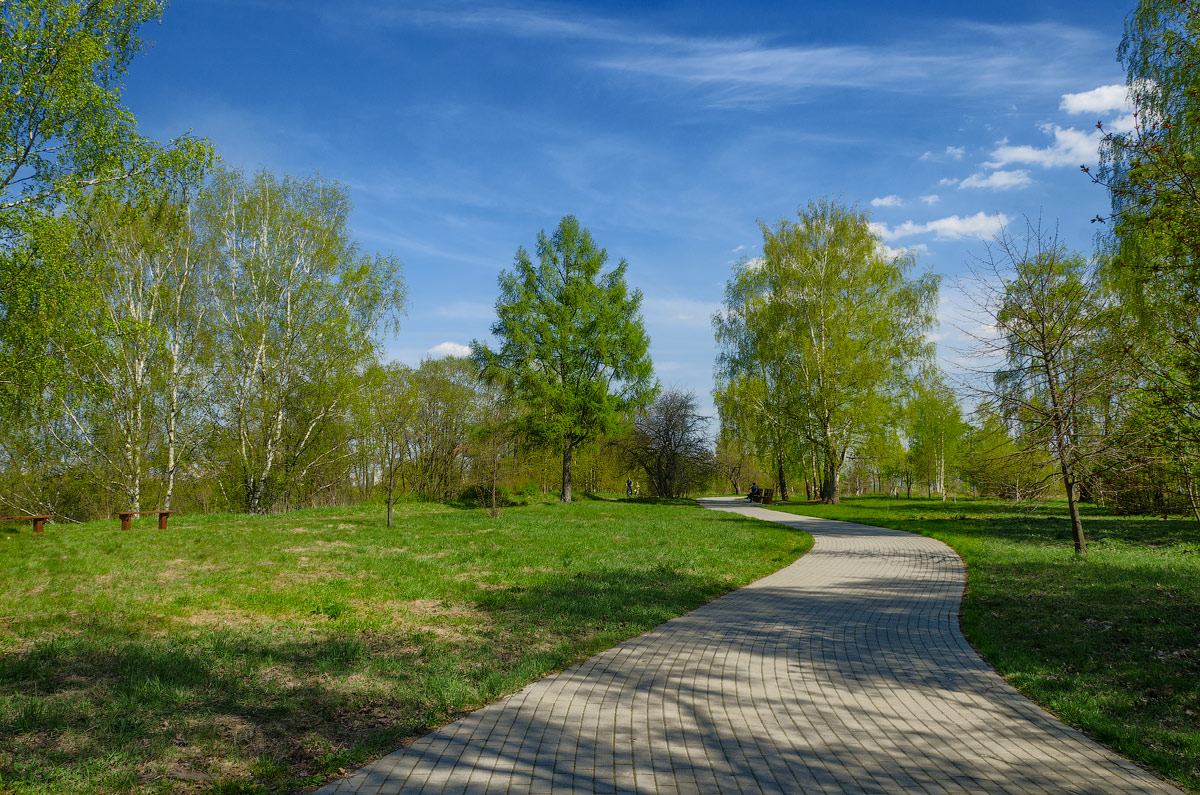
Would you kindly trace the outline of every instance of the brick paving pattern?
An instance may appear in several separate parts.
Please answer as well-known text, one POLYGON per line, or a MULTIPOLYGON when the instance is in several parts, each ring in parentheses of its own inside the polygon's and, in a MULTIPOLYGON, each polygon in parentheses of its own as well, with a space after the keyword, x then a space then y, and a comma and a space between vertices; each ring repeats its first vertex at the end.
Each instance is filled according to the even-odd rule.
POLYGON ((1180 792, 1058 721, 1016 692, 985 664, 962 637, 957 620, 965 573, 959 557, 942 542, 894 530, 793 516, 727 500, 703 500, 703 505, 805 529, 817 539, 813 550, 792 565, 455 722, 319 791, 320 795, 381 795, 395 793, 964 793, 1176 793, 1180 792))

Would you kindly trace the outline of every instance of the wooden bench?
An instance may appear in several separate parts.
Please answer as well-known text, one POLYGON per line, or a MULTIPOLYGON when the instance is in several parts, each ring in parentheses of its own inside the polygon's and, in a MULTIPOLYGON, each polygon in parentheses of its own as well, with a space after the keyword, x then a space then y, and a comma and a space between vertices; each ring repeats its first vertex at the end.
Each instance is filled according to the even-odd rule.
POLYGON ((27 515, 23 516, 10 516, 0 517, 0 521, 18 521, 25 520, 34 522, 34 533, 42 533, 44 530, 44 525, 46 521, 52 519, 54 515, 27 515))
POLYGON ((121 530, 130 530, 132 517, 137 515, 154 514, 158 514, 158 529, 163 530, 167 529, 167 522, 168 516, 177 512, 169 510, 150 510, 146 511, 132 511, 116 512, 121 521, 121 530))
POLYGON ((761 502, 764 505, 768 505, 772 504, 773 498, 774 493, 773 488, 766 488, 763 492, 761 502))

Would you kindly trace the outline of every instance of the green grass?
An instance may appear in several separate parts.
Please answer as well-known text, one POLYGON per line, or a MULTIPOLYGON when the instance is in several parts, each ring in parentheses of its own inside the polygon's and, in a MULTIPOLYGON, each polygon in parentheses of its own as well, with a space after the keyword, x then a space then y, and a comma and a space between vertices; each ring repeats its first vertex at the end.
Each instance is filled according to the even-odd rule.
POLYGON ((52 525, 39 537, 20 524, 0 528, 0 793, 274 793, 317 784, 458 716, 795 560, 812 542, 805 534, 686 504, 595 500, 510 507, 494 520, 477 509, 414 502, 397 505, 395 528, 386 529, 379 506, 302 511, 282 516, 176 516, 162 533, 150 517, 123 534, 116 519, 79 526, 52 525))
POLYGON ((1090 553, 1082 560, 1074 555, 1065 503, 1016 504, 981 500, 948 501, 865 497, 845 499, 840 506, 780 505, 780 510, 912 531, 943 540, 959 552, 968 566, 968 588, 962 612, 963 630, 978 650, 1016 687, 1072 725, 1195 792, 1200 792, 1200 530, 1192 520, 1110 516, 1092 505, 1083 508, 1090 553))

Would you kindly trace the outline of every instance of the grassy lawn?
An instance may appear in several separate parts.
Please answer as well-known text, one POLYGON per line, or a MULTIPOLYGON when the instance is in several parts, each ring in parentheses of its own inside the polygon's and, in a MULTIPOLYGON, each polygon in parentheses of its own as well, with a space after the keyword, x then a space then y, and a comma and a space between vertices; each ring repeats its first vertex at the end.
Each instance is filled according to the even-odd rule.
POLYGON ((1012 684, 1062 718, 1124 754, 1200 793, 1200 531, 1193 520, 1106 516, 1100 508, 1085 508, 1085 531, 1090 538, 1089 556, 1081 561, 1073 555, 1065 502, 1033 505, 962 499, 952 502, 865 497, 845 499, 840 506, 781 505, 780 510, 912 531, 941 539, 957 550, 968 564, 968 591, 963 610, 964 631, 975 646, 1012 684))
POLYGON ((477 509, 415 503, 399 505, 394 529, 385 528, 380 506, 302 511, 282 516, 176 516, 162 533, 151 516, 123 534, 116 520, 79 526, 52 525, 39 537, 26 525, 0 527, 0 793, 285 792, 316 784, 544 675, 639 633, 791 562, 812 544, 806 534, 682 503, 582 501, 512 507, 494 521, 477 509))

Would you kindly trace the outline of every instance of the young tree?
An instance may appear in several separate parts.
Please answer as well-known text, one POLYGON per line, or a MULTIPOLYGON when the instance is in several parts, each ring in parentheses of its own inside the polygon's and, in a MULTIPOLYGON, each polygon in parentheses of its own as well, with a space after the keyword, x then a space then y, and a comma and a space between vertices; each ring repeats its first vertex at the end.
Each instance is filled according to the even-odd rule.
POLYGON ((931 353, 924 335, 932 323, 938 282, 931 273, 912 281, 905 276, 912 266, 911 257, 886 257, 865 212, 823 199, 800 211, 796 222, 784 220, 773 226, 761 225, 764 239, 762 259, 740 261, 726 289, 725 311, 713 317, 721 352, 717 367, 728 383, 741 375, 766 372, 759 418, 780 424, 820 452, 822 472, 821 497, 826 504, 839 502, 839 477, 848 452, 897 400, 913 364, 931 353))
POLYGON ((413 372, 401 364, 373 365, 366 373, 368 410, 378 444, 379 463, 386 496, 386 527, 392 527, 394 503, 398 477, 409 456, 417 398, 413 372))
POLYGON ((573 216, 565 216, 551 237, 539 232, 537 251, 539 261, 536 267, 523 247, 516 251, 513 270, 501 272, 496 324, 490 330, 501 342, 495 351, 480 341, 472 341, 472 357, 486 378, 506 385, 526 409, 522 428, 529 436, 553 447, 562 456, 562 502, 572 500, 572 461, 575 451, 600 435, 613 433, 623 417, 646 405, 656 392, 648 349, 649 343, 640 314, 641 292, 630 292, 624 278, 629 265, 622 259, 613 270, 602 272, 608 256, 573 216))
POLYGON ((516 409, 512 397, 505 392, 499 383, 484 383, 480 385, 478 396, 479 404, 479 416, 470 436, 469 450, 473 463, 476 489, 486 494, 486 505, 490 518, 499 517, 502 499, 500 480, 504 463, 514 455, 518 441, 515 423, 516 409))
POLYGON ((1113 396, 1130 387, 1128 350, 1110 333, 1115 305, 1102 288, 1095 264, 1069 251, 1039 227, 1029 224, 1020 238, 1002 231, 984 259, 977 301, 986 323, 997 330, 997 338, 980 340, 984 357, 1003 360, 989 384, 980 386, 982 396, 996 400, 1004 415, 1020 427, 1019 443, 1034 456, 1050 450, 1066 493, 1076 554, 1086 554, 1086 541, 1078 507, 1079 487, 1117 440, 1106 434, 1101 415, 1113 396))

